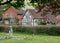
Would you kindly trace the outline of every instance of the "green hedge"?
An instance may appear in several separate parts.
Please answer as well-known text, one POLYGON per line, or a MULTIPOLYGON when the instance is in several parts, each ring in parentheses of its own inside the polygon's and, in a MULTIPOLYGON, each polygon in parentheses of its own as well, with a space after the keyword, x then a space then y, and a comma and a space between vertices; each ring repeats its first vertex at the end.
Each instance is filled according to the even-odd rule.
POLYGON ((0 32, 3 32, 5 28, 2 26, 0 26, 0 32))
MULTIPOLYGON (((41 34, 44 33, 42 34, 54 35, 60 35, 60 26, 53 26, 47 25, 45 26, 44 25, 40 26, 31 27, 19 26, 13 26, 13 31, 15 32, 19 32, 32 33, 37 34, 41 34)), ((6 32, 6 28, 2 26, 0 26, 0 32, 4 31, 5 30, 6 32)))
POLYGON ((18 26, 13 26, 13 29, 15 33, 16 31, 19 32, 24 32, 31 33, 35 33, 42 34, 40 33, 51 35, 60 35, 60 26, 50 26, 46 25, 48 26, 40 26, 30 27, 18 26))

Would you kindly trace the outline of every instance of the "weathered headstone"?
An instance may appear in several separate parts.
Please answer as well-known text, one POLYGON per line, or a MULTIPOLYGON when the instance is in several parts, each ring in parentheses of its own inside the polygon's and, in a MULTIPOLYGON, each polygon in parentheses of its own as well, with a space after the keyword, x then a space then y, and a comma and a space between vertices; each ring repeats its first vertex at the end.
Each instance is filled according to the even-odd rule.
POLYGON ((12 39, 17 40, 23 40, 27 38, 26 36, 13 36, 12 39))
POLYGON ((0 36, 0 40, 2 40, 6 39, 6 36, 2 36, 1 38, 0 36))
POLYGON ((13 35, 13 31, 12 26, 9 26, 9 37, 12 37, 13 35))

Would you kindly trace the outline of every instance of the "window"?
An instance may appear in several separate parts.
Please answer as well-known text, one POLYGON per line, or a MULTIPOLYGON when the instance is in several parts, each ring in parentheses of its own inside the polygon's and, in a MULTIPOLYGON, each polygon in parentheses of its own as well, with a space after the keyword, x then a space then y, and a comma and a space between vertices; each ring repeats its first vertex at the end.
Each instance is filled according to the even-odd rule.
POLYGON ((26 22, 26 26, 27 24, 28 26, 32 24, 30 22, 26 22))
POLYGON ((38 22, 36 18, 34 21, 36 24, 38 22))
POLYGON ((26 18, 29 18, 29 15, 26 15, 26 18))
POLYGON ((10 14, 10 17, 13 17, 13 14, 10 14))
POLYGON ((30 13, 28 11, 25 16, 27 17, 25 18, 29 18, 30 17, 30 13))
POLYGON ((5 17, 8 18, 8 14, 5 14, 5 17))

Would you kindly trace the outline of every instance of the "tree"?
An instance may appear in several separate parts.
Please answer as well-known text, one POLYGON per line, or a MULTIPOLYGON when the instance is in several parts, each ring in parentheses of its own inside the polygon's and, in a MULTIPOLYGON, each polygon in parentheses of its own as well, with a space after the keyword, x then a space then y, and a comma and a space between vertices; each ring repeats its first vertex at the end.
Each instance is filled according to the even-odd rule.
MULTIPOLYGON (((32 3, 32 5, 39 9, 38 12, 40 12, 42 8, 43 10, 45 7, 45 10, 48 9, 48 11, 51 10, 53 10, 53 12, 59 11, 60 7, 60 0, 30 0, 30 3, 32 3), (46 6, 47 6, 47 7, 46 8, 46 6)), ((13 0, 7 0, 7 1, 2 3, 3 0, 0 0, 0 5, 5 5, 6 4, 9 8, 9 6, 13 6, 18 9, 18 8, 23 7, 24 7, 24 1, 26 0, 14 0, 16 2, 12 2, 13 0)))
POLYGON ((52 11, 52 13, 54 13, 58 11, 59 13, 60 11, 60 0, 31 0, 30 4, 31 3, 34 5, 38 5, 36 6, 38 7, 34 6, 39 9, 38 12, 42 11, 41 12, 43 13, 44 11, 46 13, 48 11, 52 11), (44 9, 43 10, 43 11, 40 10, 44 9))
POLYGON ((14 0, 17 1, 11 4, 11 5, 17 8, 22 7, 24 7, 24 0, 14 0))
POLYGON ((15 0, 13 1, 15 2, 11 2, 14 0, 8 0, 7 1, 2 3, 2 1, 3 1, 5 0, 0 0, 0 5, 5 5, 10 6, 14 6, 15 8, 24 7, 24 0, 15 0))
POLYGON ((0 5, 2 5, 10 3, 12 0, 6 0, 6 2, 2 2, 4 3, 1 2, 5 0, 0 0, 0 5))

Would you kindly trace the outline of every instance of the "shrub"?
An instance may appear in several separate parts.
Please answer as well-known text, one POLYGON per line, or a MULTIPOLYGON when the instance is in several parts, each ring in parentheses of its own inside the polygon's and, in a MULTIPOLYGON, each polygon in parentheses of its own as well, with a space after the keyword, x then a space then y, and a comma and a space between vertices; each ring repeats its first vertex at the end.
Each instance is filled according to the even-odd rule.
MULTIPOLYGON (((41 26, 37 26, 31 27, 19 26, 12 26, 14 32, 23 32, 28 33, 32 33, 37 34, 35 33, 40 34, 44 33, 42 34, 54 35, 60 35, 60 26, 53 26, 47 25, 43 25, 41 26)), ((5 27, 4 26, 0 26, 0 31, 4 31, 5 29, 5 27)))
POLYGON ((2 26, 0 26, 0 32, 4 31, 4 27, 2 26))
POLYGON ((50 28, 47 33, 50 35, 60 35, 60 26, 54 26, 50 28))
POLYGON ((13 27, 14 31, 23 32, 32 33, 36 33, 41 34, 42 33, 50 35, 60 35, 60 26, 39 26, 31 27, 19 26, 15 26, 17 27, 13 27))

